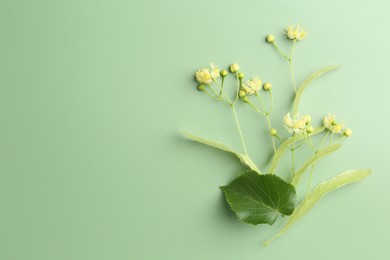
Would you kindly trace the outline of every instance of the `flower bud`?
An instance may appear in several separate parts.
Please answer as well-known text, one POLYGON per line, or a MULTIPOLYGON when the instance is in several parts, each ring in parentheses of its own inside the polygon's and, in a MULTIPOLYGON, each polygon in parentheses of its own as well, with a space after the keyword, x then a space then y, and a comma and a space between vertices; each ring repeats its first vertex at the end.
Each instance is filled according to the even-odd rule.
POLYGON ((278 133, 276 129, 275 128, 271 128, 270 131, 270 135, 273 136, 277 136, 278 133))
POLYGON ((220 74, 222 77, 226 77, 228 75, 228 71, 226 70, 222 70, 220 73, 220 74))
POLYGON ((312 119, 310 115, 306 115, 305 114, 304 119, 307 125, 308 124, 310 123, 312 119))
POLYGON ((338 124, 335 120, 330 123, 334 126, 338 125, 338 124))
POLYGON ((242 98, 246 96, 246 91, 242 89, 241 88, 238 94, 239 96, 240 97, 242 98))
POLYGON ((312 134, 314 130, 313 126, 310 125, 306 127, 306 132, 310 134, 311 132, 312 134))
POLYGON ((241 72, 239 74, 238 72, 238 77, 239 79, 243 79, 245 76, 245 74, 241 72))
POLYGON ((197 87, 199 91, 203 91, 205 88, 206 87, 202 84, 199 84, 201 85, 197 85, 199 86, 197 87))
POLYGON ((344 130, 343 134, 344 136, 349 137, 352 135, 352 129, 348 128, 344 130))
POLYGON ((242 98, 245 103, 248 103, 249 101, 249 99, 245 96, 242 98))
POLYGON ((235 72, 239 71, 239 65, 237 63, 233 63, 230 67, 230 71, 233 73, 235 73, 235 72))
POLYGON ((269 91, 272 87, 271 83, 267 82, 263 85, 263 89, 266 91, 269 91))
POLYGON ((269 43, 273 43, 275 39, 275 37, 273 35, 269 34, 268 36, 267 34, 266 41, 269 43))

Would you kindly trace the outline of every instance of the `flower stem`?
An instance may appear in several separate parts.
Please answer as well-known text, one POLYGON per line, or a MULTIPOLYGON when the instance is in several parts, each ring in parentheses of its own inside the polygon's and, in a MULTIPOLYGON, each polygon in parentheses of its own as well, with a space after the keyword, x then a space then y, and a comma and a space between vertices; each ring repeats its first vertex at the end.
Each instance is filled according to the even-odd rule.
POLYGON ((204 89, 200 90, 203 92, 213 99, 217 100, 221 100, 220 99, 214 96, 204 89))
POLYGON ((246 146, 242 132, 238 118, 234 105, 236 104, 231 101, 231 100, 224 90, 218 83, 217 81, 213 79, 213 81, 220 89, 222 94, 226 97, 227 101, 233 112, 235 120, 239 133, 241 142, 246 156, 248 156, 248 154, 246 146))
POLYGON ((292 144, 291 142, 292 148, 291 150, 292 154, 292 174, 294 178, 295 172, 295 164, 294 160, 295 162, 294 154, 295 146, 294 148, 295 137, 295 133, 293 133, 292 140, 292 144))
POLYGON ((275 42, 272 42, 272 44, 281 56, 287 60, 288 61, 291 59, 285 55, 276 44, 275 42))
POLYGON ((248 154, 246 146, 243 135, 241 129, 239 121, 237 115, 234 105, 232 103, 231 108, 233 112, 234 116, 236 122, 240 137, 243 148, 244 148, 245 154, 246 155, 248 156, 248 154))
MULTIPOLYGON (((270 94, 271 96, 271 107, 269 111, 261 114, 266 117, 266 119, 268 127, 268 128, 270 131, 272 127, 270 121, 269 115, 273 108, 273 105, 272 94, 270 94)), ((263 101, 258 93, 256 93, 257 98, 259 99, 261 103, 264 110, 265 111, 267 111, 267 109, 263 101)), ((271 138, 273 146, 274 152, 276 152, 276 146, 274 138, 271 135, 271 138)))
MULTIPOLYGON (((269 117, 269 113, 266 113, 265 115, 267 122, 269 130, 271 130, 272 126, 271 128, 271 125, 269 117)), ((275 141, 272 135, 271 138, 273 146, 274 152, 275 154, 276 152, 276 146, 275 141)))
POLYGON ((316 150, 319 151, 320 150, 324 142, 329 134, 330 131, 328 129, 328 131, 321 142, 318 149, 316 150))
POLYGON ((239 92, 241 85, 241 79, 238 78, 238 72, 236 72, 237 87, 236 92, 236 97, 234 103, 234 105, 237 101, 239 97, 239 92))
POLYGON ((342 136, 340 139, 335 142, 336 143, 338 143, 344 139, 345 139, 345 136, 342 136))
POLYGON ((309 190, 311 183, 314 169, 315 165, 315 164, 314 162, 311 168, 310 175, 307 187, 306 187, 305 202, 306 202, 308 195, 309 190))
POLYGON ((223 90, 224 86, 225 77, 222 77, 221 89, 219 95, 220 98, 222 95, 223 90))
POLYGON ((293 59, 295 47, 296 42, 296 38, 295 40, 294 38, 292 47, 290 57, 288 60, 290 67, 290 71, 292 79, 293 85, 295 92, 297 92, 297 89, 295 80, 295 76, 293 68, 293 59))
POLYGON ((214 94, 217 98, 221 99, 221 98, 218 94, 214 89, 212 86, 213 85, 208 84, 208 85, 214 94))

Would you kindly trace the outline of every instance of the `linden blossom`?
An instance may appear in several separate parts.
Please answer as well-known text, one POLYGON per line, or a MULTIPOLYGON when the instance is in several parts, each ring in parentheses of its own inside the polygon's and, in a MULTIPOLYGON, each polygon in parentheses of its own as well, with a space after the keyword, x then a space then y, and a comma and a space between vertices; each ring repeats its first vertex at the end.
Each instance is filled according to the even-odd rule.
POLYGON ((255 77, 248 80, 243 83, 242 84, 242 88, 248 95, 252 95, 259 91, 261 87, 262 83, 259 77, 255 77))
POLYGON ((283 120, 285 127, 288 131, 288 132, 297 134, 302 132, 305 131, 308 122, 309 123, 311 119, 310 115, 302 116, 298 114, 294 114, 292 118, 290 115, 290 113, 288 113, 285 117, 284 115, 284 120, 283 120))
POLYGON ((336 116, 333 114, 328 114, 328 115, 324 117, 323 122, 325 127, 333 133, 341 133, 341 132, 344 127, 344 125, 337 122, 336 120, 336 116))
POLYGON ((210 69, 208 68, 204 68, 197 70, 195 74, 196 80, 200 83, 206 84, 210 84, 214 81, 212 80, 218 78, 222 75, 220 75, 220 71, 217 66, 213 63, 210 64, 210 69))
POLYGON ((285 29, 285 34, 288 39, 295 40, 302 40, 306 38, 307 34, 303 29, 301 26, 294 27, 290 26, 287 26, 286 31, 285 29))

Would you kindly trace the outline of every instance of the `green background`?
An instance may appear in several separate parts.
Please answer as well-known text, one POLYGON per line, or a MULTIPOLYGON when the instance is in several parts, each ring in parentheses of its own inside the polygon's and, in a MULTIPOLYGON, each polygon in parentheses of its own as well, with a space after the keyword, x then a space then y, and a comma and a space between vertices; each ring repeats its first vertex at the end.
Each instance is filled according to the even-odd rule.
MULTIPOLYGON (((390 194, 387 156, 390 127, 388 115, 390 39, 388 29, 390 21, 388 1, 276 1, 199 1, 51 0, 0 0, 0 260, 167 259, 390 259, 387 236, 390 232, 388 203, 390 194), (281 227, 282 221, 275 223, 276 227, 247 225, 239 222, 228 208, 218 187, 227 183, 243 168, 233 156, 193 143, 181 137, 180 130, 187 130, 204 137, 222 141, 237 149, 240 145, 231 113, 227 108, 196 91, 193 77, 195 70, 213 61, 223 68, 236 61, 248 76, 258 75, 264 80, 272 82, 277 106, 271 122, 282 131, 281 116, 288 111, 292 92, 287 64, 264 40, 265 34, 274 33, 283 49, 289 49, 289 42, 282 37, 282 30, 288 25, 302 24, 309 33, 307 40, 298 43, 296 50, 296 78, 299 83, 313 71, 326 65, 343 64, 341 68, 319 79, 306 91, 300 112, 311 114, 318 124, 325 113, 335 113, 353 129, 354 133, 341 150, 318 165, 314 179, 315 184, 346 169, 372 168, 374 174, 364 181, 337 191, 325 198, 283 236, 266 248, 261 245, 281 227)), ((250 153, 261 166, 269 153, 270 143, 265 134, 264 121, 241 104, 238 109, 250 153)))

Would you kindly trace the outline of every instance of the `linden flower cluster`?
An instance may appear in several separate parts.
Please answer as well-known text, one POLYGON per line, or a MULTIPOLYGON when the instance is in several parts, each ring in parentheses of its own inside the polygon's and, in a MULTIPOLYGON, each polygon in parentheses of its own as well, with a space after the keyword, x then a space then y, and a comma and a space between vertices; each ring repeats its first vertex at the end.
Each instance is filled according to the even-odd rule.
POLYGON ((212 83, 215 79, 220 77, 220 71, 218 67, 213 63, 211 63, 210 66, 210 68, 204 68, 197 70, 195 74, 196 78, 196 79, 199 83, 203 83, 208 85, 212 83))
POLYGON ((307 34, 303 29, 301 26, 293 27, 288 25, 285 31, 285 35, 288 39, 293 40, 302 40, 306 38, 307 34))
POLYGON ((292 118, 289 112, 287 115, 285 115, 283 120, 285 128, 287 129, 289 133, 293 133, 298 134, 296 133, 301 133, 306 130, 307 127, 311 120, 311 116, 308 115, 302 116, 299 114, 298 113, 293 115, 293 117, 292 118))
POLYGON ((242 83, 242 87, 241 89, 245 91, 246 94, 251 95, 255 94, 257 92, 261 89, 261 85, 262 83, 259 77, 254 77, 242 83))
POLYGON ((352 130, 349 128, 344 129, 344 124, 336 121, 336 116, 333 114, 329 114, 325 116, 323 120, 324 126, 327 129, 333 133, 341 133, 343 130, 343 135, 347 137, 351 136, 352 134, 352 130))

